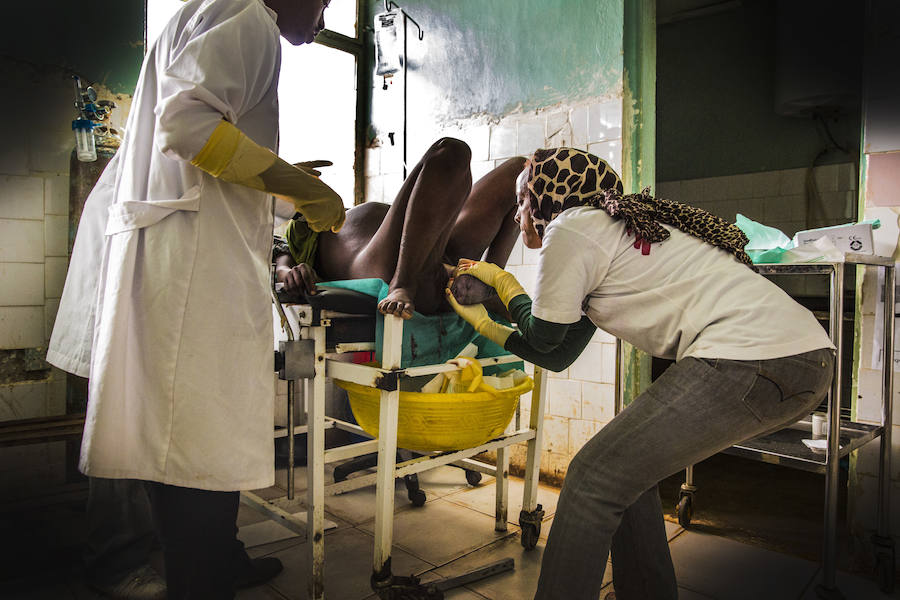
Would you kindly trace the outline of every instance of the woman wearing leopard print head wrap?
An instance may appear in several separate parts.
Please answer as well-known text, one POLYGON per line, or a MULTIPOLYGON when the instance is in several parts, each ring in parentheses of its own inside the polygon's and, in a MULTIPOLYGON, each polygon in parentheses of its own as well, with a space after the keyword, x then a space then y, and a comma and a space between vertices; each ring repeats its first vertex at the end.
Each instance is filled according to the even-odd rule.
POLYGON ((525 246, 540 250, 533 300, 510 273, 485 262, 461 261, 456 274, 469 274, 494 287, 508 308, 518 331, 493 321, 481 305, 462 306, 447 292, 453 308, 482 334, 529 361, 557 372, 567 367, 581 354, 598 326, 654 356, 676 360, 670 368, 586 444, 570 462, 544 555, 536 598, 598 599, 607 556, 611 552, 618 600, 677 599, 677 588, 665 533, 656 482, 743 440, 791 424, 817 407, 831 385, 834 347, 812 314, 751 268, 743 249, 746 239, 730 224, 703 211, 643 193, 623 196, 622 182, 609 165, 594 155, 570 147, 536 151, 517 180, 518 221, 525 246))

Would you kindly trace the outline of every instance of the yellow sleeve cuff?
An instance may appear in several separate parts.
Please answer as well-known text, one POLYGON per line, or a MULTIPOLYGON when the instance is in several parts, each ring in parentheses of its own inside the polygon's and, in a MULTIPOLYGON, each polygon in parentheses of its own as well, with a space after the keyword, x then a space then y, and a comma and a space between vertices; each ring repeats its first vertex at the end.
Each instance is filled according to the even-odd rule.
POLYGON ((232 160, 239 144, 242 132, 229 122, 222 120, 212 133, 204 146, 196 156, 191 160, 191 164, 205 171, 218 178, 232 160))

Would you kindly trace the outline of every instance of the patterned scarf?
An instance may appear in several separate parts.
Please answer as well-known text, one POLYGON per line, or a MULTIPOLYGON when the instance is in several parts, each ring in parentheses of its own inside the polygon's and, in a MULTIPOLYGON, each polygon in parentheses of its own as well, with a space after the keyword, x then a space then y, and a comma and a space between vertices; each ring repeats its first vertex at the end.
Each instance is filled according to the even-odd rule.
POLYGON ((637 194, 623 195, 623 185, 615 171, 604 161, 595 155, 572 148, 538 149, 529 161, 529 176, 526 186, 530 193, 531 207, 535 227, 541 238, 550 221, 568 208, 587 205, 604 210, 612 217, 626 221, 626 233, 635 235, 634 247, 646 255, 650 253, 650 244, 668 239, 670 234, 660 223, 671 225, 688 234, 730 252, 742 263, 752 265, 751 259, 743 249, 748 240, 745 234, 735 225, 706 211, 677 202, 652 197, 648 188, 637 194))

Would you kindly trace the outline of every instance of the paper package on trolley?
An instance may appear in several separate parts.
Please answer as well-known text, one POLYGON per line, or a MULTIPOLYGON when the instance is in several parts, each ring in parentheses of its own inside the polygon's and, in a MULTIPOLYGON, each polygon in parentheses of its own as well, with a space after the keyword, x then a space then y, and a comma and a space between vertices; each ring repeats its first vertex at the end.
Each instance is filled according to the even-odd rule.
POLYGON ((823 237, 827 237, 836 248, 844 253, 873 254, 874 250, 873 237, 873 222, 861 222, 829 227, 798 231, 795 237, 797 248, 811 243, 823 237))

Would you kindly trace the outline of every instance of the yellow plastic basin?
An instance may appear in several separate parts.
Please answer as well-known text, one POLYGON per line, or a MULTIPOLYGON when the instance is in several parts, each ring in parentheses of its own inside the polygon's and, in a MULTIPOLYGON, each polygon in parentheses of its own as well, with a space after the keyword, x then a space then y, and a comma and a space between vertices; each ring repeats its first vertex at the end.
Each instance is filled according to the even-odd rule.
MULTIPOLYGON (((529 392, 533 387, 533 379, 527 378, 515 387, 499 390, 496 395, 482 391, 467 393, 427 393, 400 391, 397 447, 422 451, 443 451, 467 449, 484 443, 500 435, 512 419, 520 395, 529 392)), ((377 438, 379 431, 380 390, 350 382, 336 380, 337 385, 348 391, 351 409, 359 425, 371 435, 377 438)))

